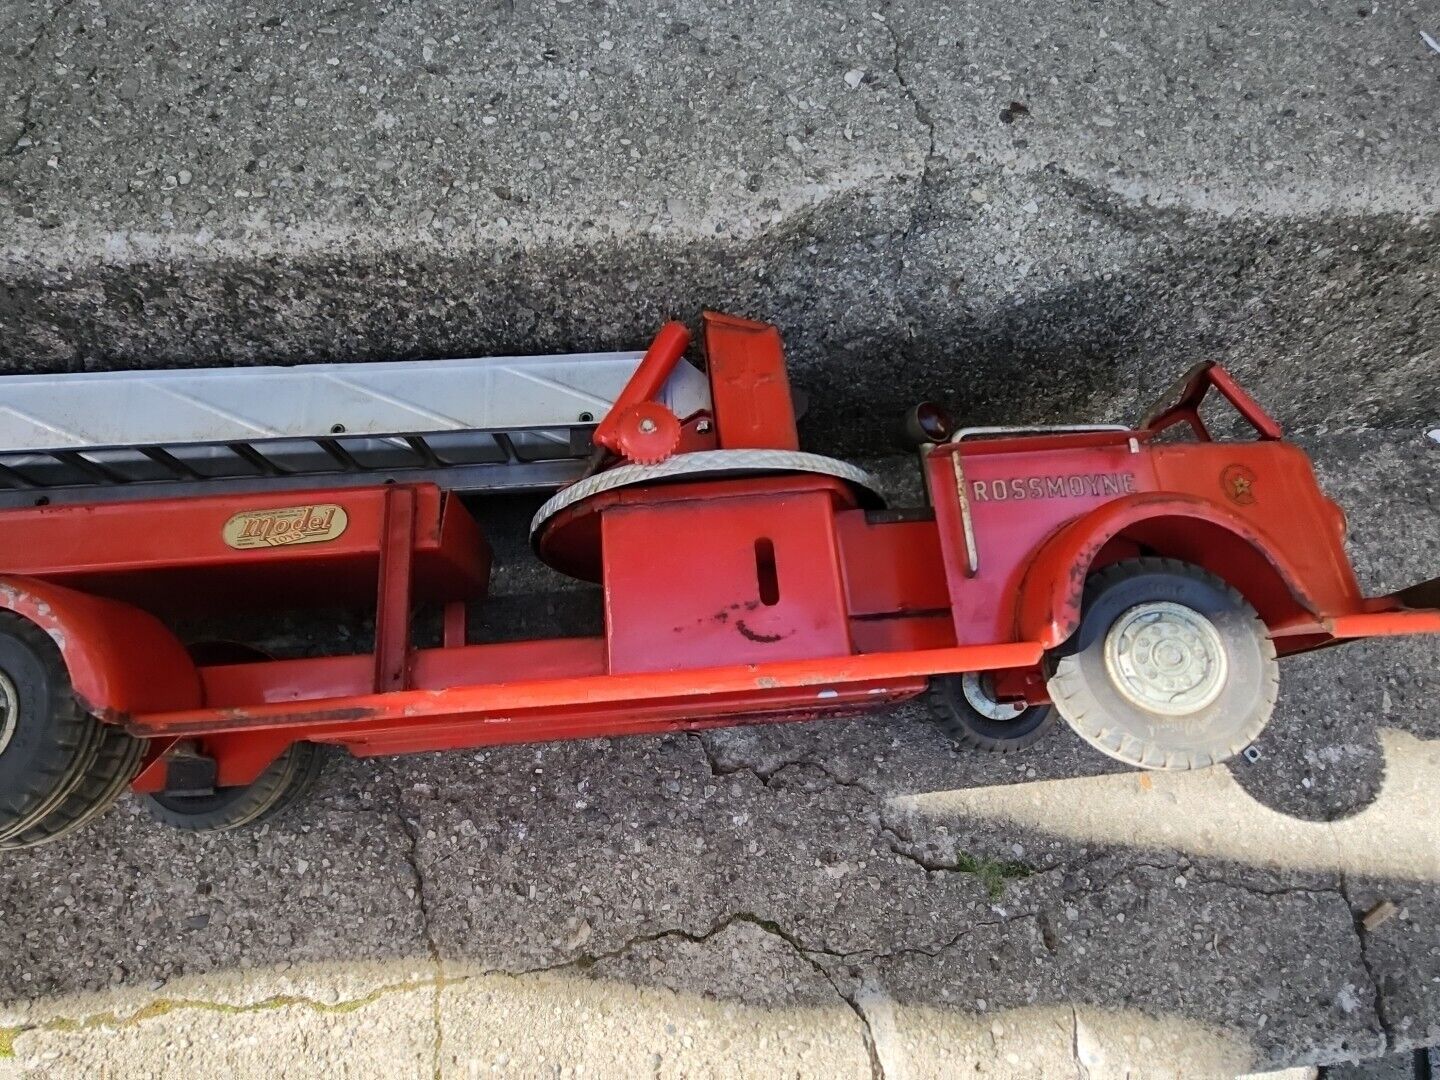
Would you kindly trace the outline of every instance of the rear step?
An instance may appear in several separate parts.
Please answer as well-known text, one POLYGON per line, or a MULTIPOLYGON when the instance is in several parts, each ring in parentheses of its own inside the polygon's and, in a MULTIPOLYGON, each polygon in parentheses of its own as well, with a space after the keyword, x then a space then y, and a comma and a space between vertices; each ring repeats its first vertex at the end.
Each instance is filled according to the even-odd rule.
MULTIPOLYGON (((263 367, 6 376, 0 379, 0 508, 64 502, 93 502, 190 494, 375 484, 390 479, 435 483, 454 491, 548 490, 561 487, 584 474, 594 426, 605 414, 639 363, 639 351, 546 356, 263 367)), ((659 398, 681 419, 711 406, 708 381, 696 368, 679 364, 659 398)))

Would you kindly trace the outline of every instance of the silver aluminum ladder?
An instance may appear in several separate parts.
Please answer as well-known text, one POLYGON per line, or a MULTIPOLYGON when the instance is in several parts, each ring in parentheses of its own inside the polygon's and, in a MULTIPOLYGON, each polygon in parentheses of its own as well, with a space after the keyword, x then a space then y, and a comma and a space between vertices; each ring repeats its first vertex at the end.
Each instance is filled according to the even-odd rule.
MULTIPOLYGON (((391 479, 434 482, 452 491, 485 492, 556 489, 582 476, 590 450, 590 435, 634 371, 642 353, 615 352, 549 356, 10 376, 0 377, 0 507, 174 496, 199 493, 364 485, 391 479)), ((711 407, 708 380, 698 369, 682 361, 665 387, 661 400, 682 418, 711 407)))

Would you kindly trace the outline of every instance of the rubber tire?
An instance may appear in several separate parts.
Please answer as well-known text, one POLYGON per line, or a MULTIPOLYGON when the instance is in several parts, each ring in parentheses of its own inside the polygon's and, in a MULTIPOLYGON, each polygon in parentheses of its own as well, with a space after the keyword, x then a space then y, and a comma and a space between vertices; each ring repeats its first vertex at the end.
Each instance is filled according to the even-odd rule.
POLYGON ((62 805, 88 774, 102 745, 102 724, 78 704, 63 658, 54 641, 38 626, 11 612, 0 613, 0 667, 15 685, 18 709, 16 727, 8 744, 0 754, 0 841, 6 841, 31 829, 62 805))
POLYGON ((56 808, 28 828, 0 842, 0 850, 21 850, 57 840, 79 829, 112 807, 137 774, 144 757, 146 741, 132 737, 113 725, 102 725, 99 750, 87 774, 56 808))
POLYGON ((286 749, 249 785, 218 789, 211 795, 191 796, 145 795, 143 800, 151 816, 161 823, 184 831, 199 832, 225 831, 260 822, 280 814, 307 792, 320 772, 324 760, 319 745, 307 742, 296 742, 286 749))
POLYGON ((1058 714, 1052 705, 1040 705, 1027 708, 1013 720, 999 721, 986 716, 974 708, 964 695, 961 676, 950 675, 932 678, 926 696, 926 702, 935 721, 957 745, 991 753, 1010 753, 1024 749, 1040 740, 1053 726, 1058 714))
POLYGON ((1058 710, 1080 737, 1107 755, 1128 764, 1150 769, 1181 770, 1201 768, 1227 760, 1252 743, 1270 719, 1278 692, 1278 666, 1273 642, 1254 608, 1231 585, 1199 567, 1173 559, 1148 557, 1116 562, 1091 575, 1085 586, 1081 624, 1068 642, 1049 656, 1054 669, 1047 686, 1058 710), (1115 619, 1136 604, 1169 600, 1205 614, 1218 632, 1228 660, 1227 680, 1215 701, 1191 716, 1173 717, 1150 712, 1124 698, 1111 682, 1104 660, 1104 639, 1115 619))

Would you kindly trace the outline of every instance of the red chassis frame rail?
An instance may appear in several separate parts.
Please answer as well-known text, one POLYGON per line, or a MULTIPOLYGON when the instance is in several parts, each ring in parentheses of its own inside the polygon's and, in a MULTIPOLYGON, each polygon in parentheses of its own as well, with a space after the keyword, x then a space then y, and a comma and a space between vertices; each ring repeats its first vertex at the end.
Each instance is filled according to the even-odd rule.
MULTIPOLYGON (((1185 376, 1170 401, 1137 429, 982 432, 927 448, 923 456, 932 508, 876 514, 841 480, 810 474, 735 476, 617 489, 573 505, 548 522, 539 549, 598 567, 607 618, 603 636, 468 645, 465 607, 485 596, 490 556, 479 526, 457 499, 429 484, 42 507, 0 513, 0 605, 39 623, 60 645, 77 694, 96 715, 154 742, 136 790, 164 790, 167 750, 183 739, 215 760, 219 786, 247 784, 292 741, 338 744, 363 755, 650 732, 835 713, 917 695, 935 674, 992 672, 999 694, 1034 704, 1046 700, 1041 658, 1076 628, 1085 575, 1110 561, 1155 552, 1198 564, 1232 582, 1258 610, 1282 654, 1363 636, 1440 631, 1435 581, 1386 597, 1364 598, 1343 549, 1344 513, 1320 491, 1306 458, 1221 368, 1205 364, 1185 376), (163 620, 180 613, 344 604, 374 606, 375 646, 368 654, 197 665, 163 620), (1256 428, 1255 442, 1214 443, 1199 416, 1200 402, 1215 388, 1256 428), (412 612, 423 603, 443 608, 441 645, 414 647, 412 612), (1183 421, 1199 441, 1172 444, 1157 436, 1183 421)), ((767 325, 707 314, 704 335, 714 414, 684 418, 681 450, 796 449, 795 423, 778 332, 767 325)), ((680 355, 684 335, 670 327, 641 365, 625 409, 646 403, 680 355)), ((601 447, 625 445, 605 424, 601 447)))

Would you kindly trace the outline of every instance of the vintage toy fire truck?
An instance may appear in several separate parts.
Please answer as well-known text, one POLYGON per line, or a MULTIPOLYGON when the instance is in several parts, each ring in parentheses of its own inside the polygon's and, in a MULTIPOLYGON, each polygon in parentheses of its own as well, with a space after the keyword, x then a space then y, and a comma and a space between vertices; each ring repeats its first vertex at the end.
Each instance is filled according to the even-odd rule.
POLYGON ((1059 713, 1089 744, 1134 766, 1186 770, 1225 760, 1255 740, 1276 702, 1278 657, 1365 636, 1440 631, 1439 582, 1366 599, 1344 553, 1344 513, 1320 491, 1306 457, 1218 365, 1200 365, 1140 425, 952 429, 940 410, 923 406, 910 418, 930 504, 889 510, 864 470, 801 451, 778 332, 771 326, 715 314, 704 317, 704 372, 684 360, 689 331, 668 323, 646 353, 2 378, 0 397, 0 848, 19 848, 63 836, 132 789, 161 820, 188 830, 238 827, 284 807, 306 786, 326 745, 371 755, 672 730, 844 712, 925 694, 959 743, 1002 752, 1030 744, 1059 713), (535 557, 604 591, 604 633, 583 637, 471 644, 466 611, 485 596, 491 562, 483 527, 465 503, 471 492, 555 489, 530 526, 535 557), (340 605, 374 610, 374 642, 365 652, 277 659, 249 647, 186 644, 175 620, 198 614, 340 605), (1211 389, 1229 401, 1255 437, 1214 442, 1199 409, 1211 389), (411 634, 421 607, 442 611, 439 643, 417 648, 411 634))

